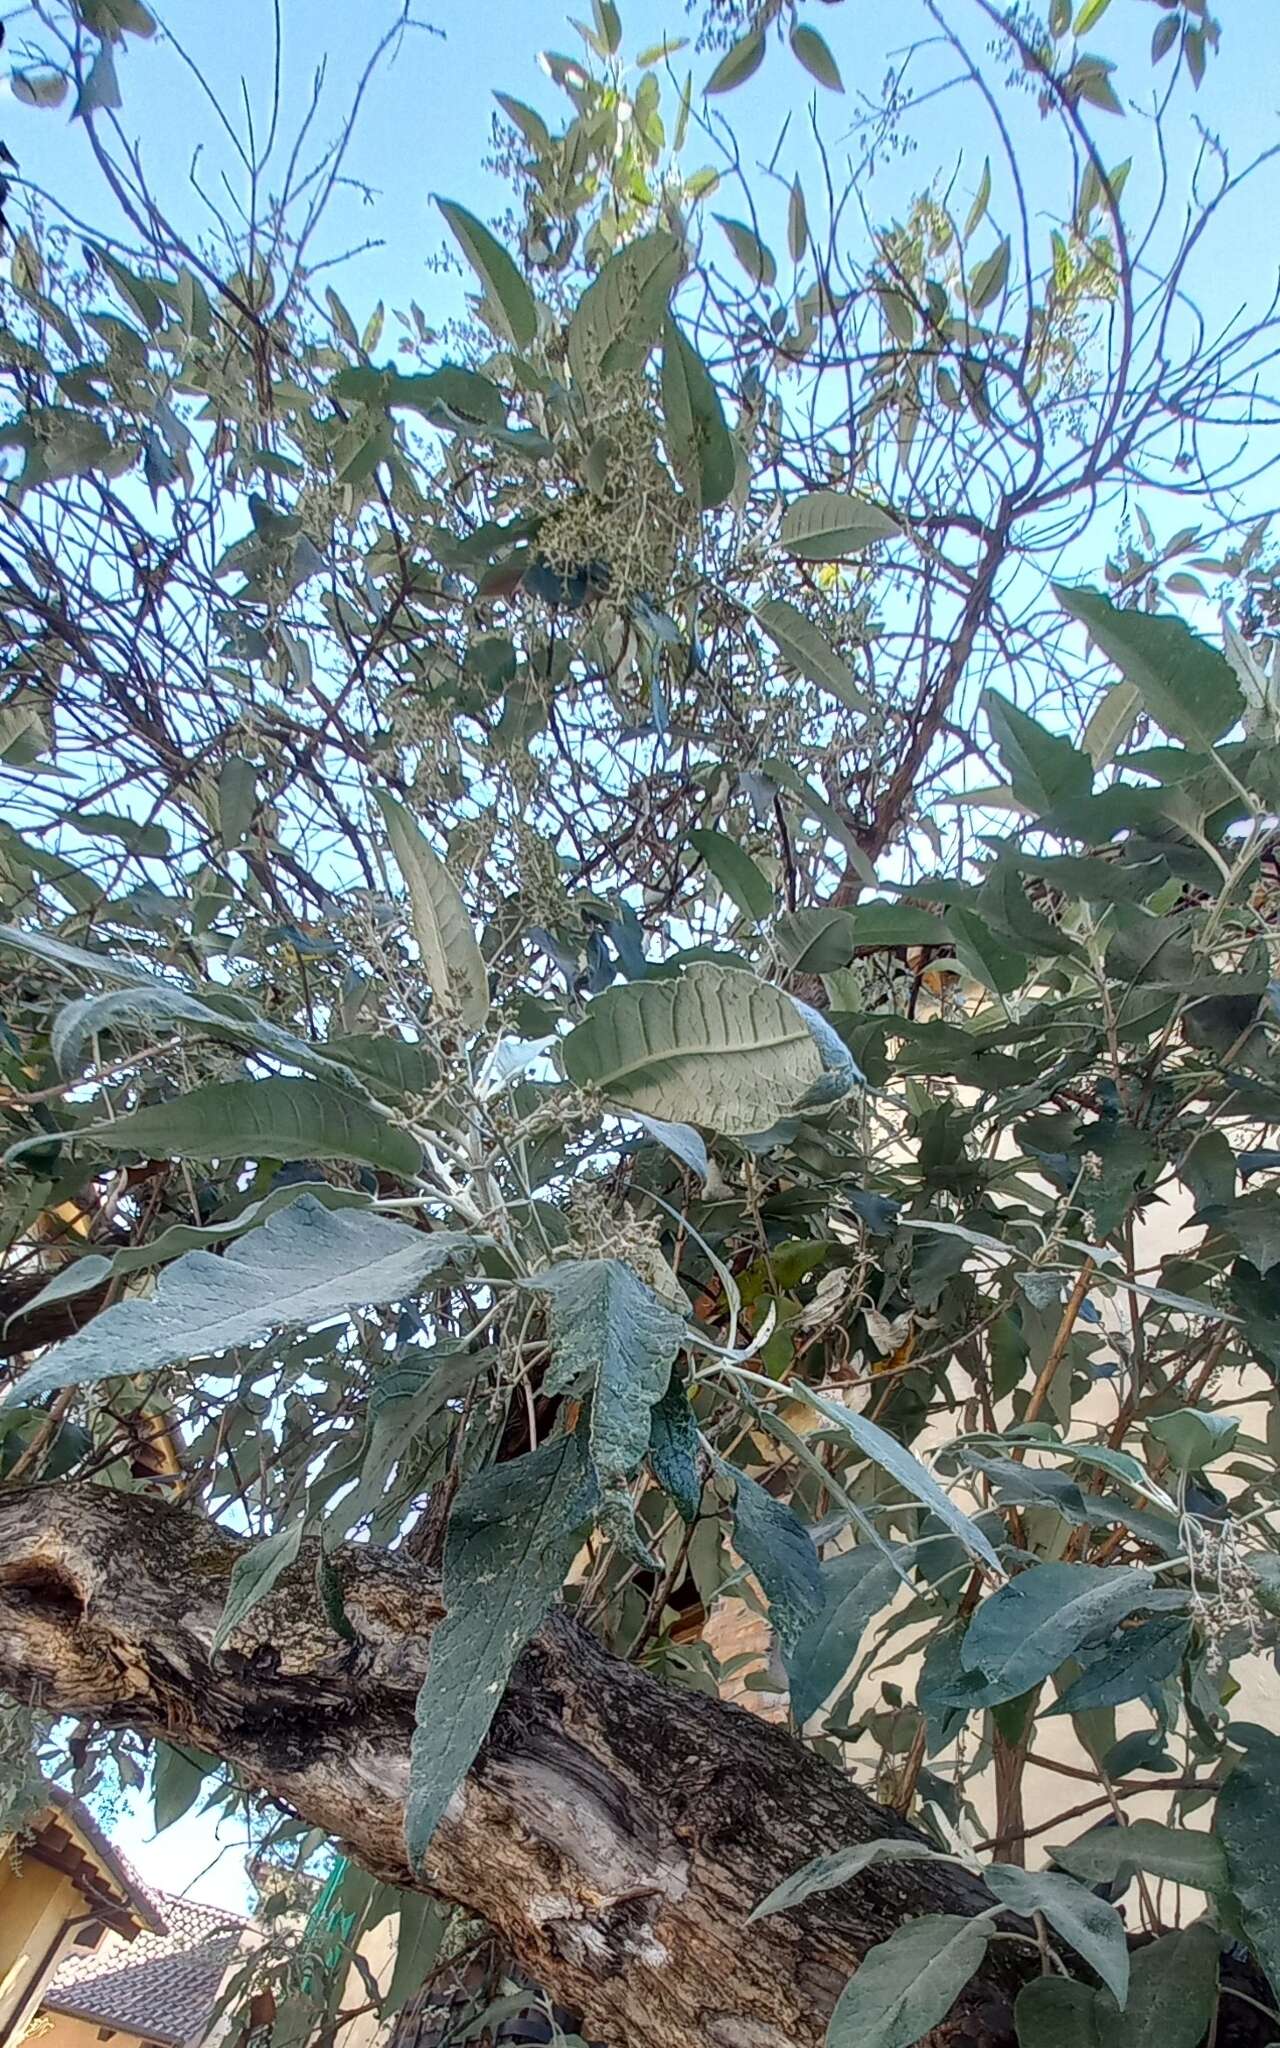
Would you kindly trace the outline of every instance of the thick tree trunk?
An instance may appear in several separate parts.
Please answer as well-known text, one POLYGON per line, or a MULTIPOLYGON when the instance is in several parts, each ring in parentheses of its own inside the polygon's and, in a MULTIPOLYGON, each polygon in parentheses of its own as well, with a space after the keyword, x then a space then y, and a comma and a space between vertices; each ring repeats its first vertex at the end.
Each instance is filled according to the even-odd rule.
MULTIPOLYGON (((806 2048, 821 2041, 834 1999, 868 1947, 920 1913, 980 1911, 989 1896, 955 1866, 893 1861, 793 1912, 747 1928, 750 1907, 781 1878, 822 1849, 912 1830, 784 1733, 731 1706, 659 1684, 613 1657, 565 1615, 556 1615, 521 1659, 487 1744, 437 1834, 422 1883, 488 1919, 535 1979, 615 2048, 806 2048)), ((313 1588, 315 1554, 305 1552, 216 1661, 209 1650, 240 1543, 204 1519, 141 1496, 67 1484, 0 1494, 0 1684, 45 1706, 189 1743, 222 1758, 334 1836, 379 1877, 413 1885, 401 1841, 415 1700, 441 1609, 437 1579, 412 1561, 357 1545, 337 1557, 354 1644, 338 1639, 313 1588)), ((935 2042, 1008 2044, 1018 1946, 1002 1943, 935 2042)))

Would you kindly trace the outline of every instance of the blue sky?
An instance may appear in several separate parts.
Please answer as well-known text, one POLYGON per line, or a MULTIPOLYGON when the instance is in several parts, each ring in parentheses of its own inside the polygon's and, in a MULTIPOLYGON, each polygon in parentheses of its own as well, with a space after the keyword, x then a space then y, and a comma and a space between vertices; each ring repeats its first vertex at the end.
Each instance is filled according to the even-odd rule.
MULTIPOLYGON (((424 18, 441 32, 413 29, 372 85, 346 169, 372 191, 343 190, 331 211, 323 254, 374 238, 381 245, 346 262, 333 277, 359 325, 380 297, 392 308, 417 300, 431 321, 457 310, 460 281, 432 267, 448 242, 429 196, 442 191, 485 215, 505 203, 501 186, 483 171, 496 87, 556 115, 566 105, 537 66, 537 52, 548 46, 576 56, 581 47, 561 0, 421 0, 424 18)), ((119 65, 124 104, 120 119, 159 194, 184 224, 200 221, 189 183, 193 149, 202 140, 199 176, 212 193, 235 167, 209 100, 169 49, 132 43, 119 65)), ((399 10, 381 0, 279 0, 285 27, 282 84, 286 131, 295 126, 321 62, 327 76, 314 133, 328 139, 371 48, 399 10)), ((1195 111, 1241 158, 1280 141, 1274 7, 1259 0, 1237 0, 1195 111)), ((244 125, 243 79, 259 134, 270 120, 271 8, 267 0, 172 0, 164 14, 231 122, 244 125)), ((192 1815, 154 1838, 147 1799, 134 1797, 121 1814, 116 1836, 148 1881, 240 1908, 248 1901, 234 1821, 220 1841, 210 1820, 192 1815)), ((932 26, 918 0, 853 0, 844 8, 809 5, 805 14, 829 37, 850 91, 845 102, 822 97, 825 133, 837 141, 861 90, 877 98, 887 67, 932 26)), ((1274 164, 1214 241, 1212 267, 1197 280, 1200 298, 1220 319, 1240 303, 1265 301, 1274 284, 1279 244, 1280 174, 1274 164)), ((86 224, 110 224, 111 215, 83 132, 62 113, 40 113, 8 101, 0 110, 0 129, 28 178, 55 191, 86 224)), ((918 147, 886 164, 874 202, 881 218, 938 171, 956 171, 960 191, 972 193, 993 137, 973 123, 973 98, 944 94, 909 125, 918 147)), ((769 159, 788 109, 794 118, 778 163, 788 173, 814 164, 804 133, 806 86, 794 66, 775 50, 756 78, 726 102, 749 166, 769 159)), ((1159 13, 1147 0, 1114 0, 1092 43, 1121 60, 1120 91, 1149 100, 1154 80, 1144 53, 1159 13)), ((626 49, 693 31, 682 0, 621 0, 626 49)), ((1032 207, 1051 226, 1052 164, 1029 96, 1014 109, 1015 134, 1025 154, 1032 207)), ((1134 152, 1133 192, 1153 189, 1157 163, 1149 131, 1135 121, 1116 122, 1114 158, 1134 152)), ((983 55, 991 40, 969 0, 945 0, 946 14, 983 55)), ((913 74, 920 91, 954 69, 954 58, 937 48, 923 54, 913 74)), ((1186 184, 1196 138, 1185 127, 1169 166, 1175 194, 1186 184)), ((8 53, 19 56, 27 23, 14 14, 8 53)), ((706 71, 691 49, 674 61, 706 71)), ((718 210, 741 212, 726 193, 715 201, 718 210)), ((992 217, 999 223, 1002 199, 998 182, 992 217)), ((689 163, 711 160, 700 148, 689 163)), ((1163 526, 1183 524, 1179 510, 1163 526)))

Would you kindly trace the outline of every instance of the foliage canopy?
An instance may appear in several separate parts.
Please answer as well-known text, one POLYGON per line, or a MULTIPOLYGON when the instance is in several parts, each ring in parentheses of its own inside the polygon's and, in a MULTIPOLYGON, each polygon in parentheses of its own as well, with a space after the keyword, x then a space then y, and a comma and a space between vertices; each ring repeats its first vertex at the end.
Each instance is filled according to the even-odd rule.
MULTIPOLYGON (((465 317, 348 309, 312 256, 354 127, 315 161, 245 145, 246 207, 211 246, 157 205, 126 142, 115 57, 155 25, 137 0, 51 6, 13 75, 20 102, 75 106, 103 175, 105 226, 91 234, 15 177, 1 355, 10 474, 1 560, 1 1106, 8 1146, 0 1478, 168 1488, 255 1536, 223 1624, 231 1640, 315 1530, 340 1633, 338 1542, 357 1534, 442 1559, 446 1614, 420 1709, 409 1830, 416 1858, 475 1755, 517 1655, 561 1592, 614 1648, 681 1686, 726 1682, 705 1618, 740 1600, 762 1615, 758 1689, 788 1695, 796 1735, 861 1777, 930 1839, 825 1852, 743 1921, 832 1888, 880 1855, 951 1857, 989 1870, 990 1912, 914 1920, 871 1954, 834 2009, 830 2048, 912 2042, 940 2021, 1012 1913, 1037 1922, 1047 1963, 1016 2012, 1022 2048, 1115 2038, 1199 2041, 1218 2001, 1220 1939, 1246 1947, 1280 2003, 1280 1737, 1242 1712, 1275 1659, 1280 1601, 1280 1006, 1275 975, 1280 688, 1274 650, 1275 321, 1201 316, 1196 283, 1249 173, 1192 127, 1189 96, 1212 93, 1216 27, 1198 4, 1154 8, 1151 62, 1097 54, 1120 9, 922 9, 981 140, 882 218, 879 183, 919 118, 906 60, 850 113, 855 9, 713 6, 698 47, 631 52, 616 7, 598 0, 540 110, 499 92, 495 149, 511 208, 497 224, 442 196, 439 227, 465 269, 465 317), (1091 1786, 1054 1834, 1054 1870, 1029 1870, 1023 1779, 1043 1763, 1091 1786), (815 100, 769 157, 732 111, 756 74, 815 100), (1188 214, 1151 167, 1198 132, 1188 214), (1118 1899, 1156 1942, 1130 1960, 1118 1899), (1076 1763, 1041 1747, 1069 1719, 1076 1763), (1162 1882, 1208 1895, 1179 1912, 1162 1882)), ((169 1750, 154 1770, 158 1811, 241 1796, 207 1759, 169 1750)), ((412 1904, 388 2010, 459 1952, 412 1904)), ((76 1768, 141 1779, 137 1741, 97 1730, 76 1768)), ((359 1932, 387 1891, 349 1870, 340 1902, 359 1932)), ((274 1960, 292 1999, 320 1996, 310 1967, 274 1960)), ((305 1861, 318 1846, 285 1817, 271 1831, 305 1861)))

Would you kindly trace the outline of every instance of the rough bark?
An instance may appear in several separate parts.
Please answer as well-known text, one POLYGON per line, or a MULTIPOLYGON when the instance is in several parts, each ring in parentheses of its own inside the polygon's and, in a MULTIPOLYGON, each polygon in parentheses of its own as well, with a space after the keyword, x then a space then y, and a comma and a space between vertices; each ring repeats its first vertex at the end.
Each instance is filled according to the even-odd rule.
MULTIPOLYGON (((913 1831, 785 1733, 729 1705, 662 1685, 616 1659, 566 1615, 556 1614, 521 1659, 486 1746, 437 1833, 421 1880, 408 1871, 401 1840, 415 1702, 441 1609, 438 1579, 420 1563, 356 1545, 337 1558, 354 1644, 338 1639, 313 1588, 314 1554, 304 1554, 215 1661, 210 1646, 240 1543, 207 1520, 141 1496, 65 1484, 0 1494, 0 1684, 44 1706, 190 1743, 233 1764, 254 1783, 336 1837, 373 1873, 405 1886, 419 1882, 485 1917, 548 1992, 583 2014, 589 2033, 625 2048, 806 2048, 821 2041, 834 1999, 867 1948, 923 1912, 976 1912, 990 1902, 982 1887, 953 1866, 890 1862, 786 1915, 746 1928, 751 1905, 812 1854, 845 1843, 913 1831)), ((1008 2044, 1018 1947, 1002 1942, 935 2042, 1008 2044)))

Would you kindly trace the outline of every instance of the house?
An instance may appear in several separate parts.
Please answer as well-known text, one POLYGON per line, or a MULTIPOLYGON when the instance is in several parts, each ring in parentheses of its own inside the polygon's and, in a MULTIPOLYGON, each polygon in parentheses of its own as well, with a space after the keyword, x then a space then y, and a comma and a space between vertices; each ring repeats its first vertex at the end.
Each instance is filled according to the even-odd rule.
POLYGON ((93 1950, 74 1949, 65 1956, 44 1992, 34 2033, 38 2032, 39 2048, 197 2048, 209 2038, 220 1989, 252 1923, 241 1916, 177 1896, 152 1894, 165 1920, 163 1931, 145 1930, 128 1943, 108 1931, 93 1950))
POLYGON ((161 1934, 165 1926, 159 1907, 122 1856, 114 1849, 81 1802, 51 1785, 46 1805, 27 1822, 20 1842, 0 1840, 0 2048, 14 2048, 37 2013, 43 1994, 65 1957, 77 1949, 87 1952, 109 1936, 122 1950, 143 1934, 161 1934))
POLYGON ((0 1843, 0 2048, 16 2048, 23 2040, 54 2048, 193 2048, 207 2039, 220 1988, 250 1924, 241 1916, 149 1890, 105 1836, 81 1801, 50 1785, 47 1805, 30 1820, 19 1840, 0 1843))

